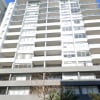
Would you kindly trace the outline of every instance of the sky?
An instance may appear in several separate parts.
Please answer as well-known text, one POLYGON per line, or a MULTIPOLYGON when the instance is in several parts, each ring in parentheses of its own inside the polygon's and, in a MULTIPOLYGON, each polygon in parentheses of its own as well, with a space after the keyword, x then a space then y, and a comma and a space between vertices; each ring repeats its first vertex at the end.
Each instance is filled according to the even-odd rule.
POLYGON ((10 1, 11 2, 16 1, 14 0, 5 0, 8 5, 10 1))
MULTIPOLYGON (((4 0, 8 3, 7 4, 10 2, 16 1, 14 0, 4 0)), ((100 0, 96 0, 99 2, 100 4, 100 0)))
POLYGON ((99 2, 100 2, 100 0, 96 0, 99 2))

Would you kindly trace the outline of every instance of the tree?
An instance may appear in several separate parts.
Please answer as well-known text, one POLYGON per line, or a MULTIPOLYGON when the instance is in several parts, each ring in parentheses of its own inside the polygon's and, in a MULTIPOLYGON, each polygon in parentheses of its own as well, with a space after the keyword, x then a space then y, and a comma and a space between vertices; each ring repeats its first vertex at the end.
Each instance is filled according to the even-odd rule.
POLYGON ((78 98, 79 97, 72 92, 74 91, 68 90, 64 92, 62 92, 62 97, 61 95, 62 99, 63 100, 77 100, 78 98))
MULTIPOLYGON (((42 85, 40 86, 36 86, 32 88, 34 89, 30 92, 35 93, 37 93, 37 95, 40 99, 41 97, 41 100, 47 100, 50 93, 53 93, 51 91, 57 90, 58 87, 56 86, 49 86, 45 85, 45 82, 47 78, 46 73, 43 73, 43 75, 41 74, 36 75, 37 77, 36 78, 43 80, 41 81, 42 85)), ((50 100, 52 100, 51 98, 50 100)), ((58 100, 60 100, 59 98, 58 100)))
POLYGON ((100 94, 89 94, 90 98, 93 100, 100 100, 100 94))
POLYGON ((73 93, 74 92, 70 90, 63 92, 60 94, 61 93, 55 90, 54 91, 50 91, 52 92, 50 93, 48 99, 46 100, 77 100, 78 98, 78 96, 77 96, 73 93))
POLYGON ((54 90, 50 91, 50 92, 47 100, 61 100, 60 92, 56 91, 57 90, 54 90))

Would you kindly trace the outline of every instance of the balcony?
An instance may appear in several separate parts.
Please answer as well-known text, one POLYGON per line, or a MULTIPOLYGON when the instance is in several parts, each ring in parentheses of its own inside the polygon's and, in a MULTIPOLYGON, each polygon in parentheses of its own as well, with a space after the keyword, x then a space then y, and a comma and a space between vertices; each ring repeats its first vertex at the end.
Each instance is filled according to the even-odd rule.
POLYGON ((22 6, 19 5, 15 5, 15 11, 22 10, 24 10, 26 7, 26 5, 20 5, 22 6))
POLYGON ((93 31, 100 30, 100 27, 88 27, 87 26, 86 31, 93 31))
POLYGON ((12 38, 20 35, 20 32, 7 32, 6 36, 9 37, 11 37, 12 38))
POLYGON ((21 31, 21 28, 8 28, 8 33, 13 32, 13 33, 16 32, 14 33, 19 32, 21 31))
POLYGON ((91 9, 95 9, 98 8, 98 3, 89 3, 89 4, 85 2, 86 3, 80 4, 80 6, 83 12, 83 10, 91 9))
POLYGON ((14 22, 12 21, 11 20, 10 25, 22 25, 22 22, 14 22))
MULTIPOLYGON (((60 22, 60 18, 54 17, 56 18, 51 17, 53 18, 49 18, 47 21, 47 23, 51 23, 60 22)), ((46 19, 40 19, 39 18, 38 23, 46 23, 46 19)))
POLYGON ((100 42, 100 38, 95 39, 97 38, 93 39, 89 39, 88 41, 88 44, 99 44, 100 42))
POLYGON ((46 73, 46 77, 45 75, 46 80, 62 80, 62 73, 46 73))
POLYGON ((50 17, 47 19, 47 23, 54 23, 52 22, 56 23, 54 22, 60 22, 60 17, 58 16, 53 16, 55 17, 50 17))
POLYGON ((8 66, 12 64, 14 62, 14 58, 0 58, 0 64, 4 66, 7 66, 8 64, 8 66))
POLYGON ((21 21, 23 20, 23 16, 12 16, 11 21, 18 21, 16 22, 21 21))
POLYGON ((38 56, 40 57, 33 57, 32 59, 33 63, 35 61, 44 61, 42 60, 47 61, 55 61, 55 62, 59 60, 62 60, 62 57, 60 56, 40 56, 42 57, 38 56))
POLYGON ((15 63, 22 64, 24 63, 25 64, 33 62, 32 61, 31 57, 29 60, 29 58, 27 59, 17 59, 16 58, 15 63))
POLYGON ((97 64, 100 65, 100 54, 93 54, 91 55, 93 64, 97 64))
POLYGON ((61 62, 61 60, 57 60, 45 61, 45 62, 41 60, 42 61, 33 61, 33 68, 45 68, 43 67, 48 68, 46 67, 50 68, 48 67, 52 68, 50 67, 54 68, 57 67, 61 67, 62 60, 61 62), (44 63, 45 63, 45 64, 44 65, 44 63))
POLYGON ((14 96, 10 95, 5 95, 5 93, 2 95, 0 95, 1 100, 33 100, 34 96, 30 95, 31 96, 27 95, 12 95, 14 96))
POLYGON ((7 53, 12 54, 10 53, 14 53, 18 50, 15 48, 4 48, 6 49, 2 48, 1 51, 1 53, 5 53, 5 54, 7 53))
POLYGON ((60 73, 44 73, 46 74, 40 73, 35 73, 37 74, 32 74, 32 80, 43 80, 43 76, 45 79, 46 80, 61 80, 62 78, 62 74, 60 73))
POLYGON ((17 27, 17 29, 22 27, 22 25, 9 25, 9 27, 7 28, 12 29, 16 29, 17 27))
MULTIPOLYGON (((47 26, 47 30, 55 30, 60 29, 60 25, 50 25, 52 26, 47 26)), ((41 31, 46 30, 46 26, 38 26, 37 29, 37 31, 41 31)))
POLYGON ((89 15, 91 14, 87 14, 83 16, 83 19, 85 20, 89 20, 92 19, 90 20, 100 19, 100 14, 93 14, 89 15))
POLYGON ((90 29, 86 29, 86 34, 89 35, 99 35, 100 33, 99 27, 96 31, 96 29, 92 29, 94 27, 90 27, 92 28, 90 29))
MULTIPOLYGON (((25 87, 30 86, 35 86, 33 87, 38 86, 44 86, 42 85, 49 86, 56 86, 65 85, 65 84, 61 84, 62 82, 66 83, 66 86, 67 85, 70 86, 68 85, 72 86, 76 86, 76 85, 80 86, 85 85, 83 86, 90 85, 100 85, 100 79, 98 80, 69 80, 65 81, 67 80, 62 80, 62 81, 59 79, 51 80, 53 79, 46 80, 48 79, 44 80, 33 80, 27 81, 29 80, 25 81, 0 81, 0 86, 4 87, 9 86, 13 88, 13 87, 18 86, 16 87, 23 86, 25 87)), ((4 90, 4 88, 0 89, 0 90, 4 90)), ((4 92, 0 92, 3 93, 4 95, 4 92)))
POLYGON ((20 41, 18 40, 6 40, 5 39, 4 44, 14 44, 12 43, 16 44, 20 41))
POLYGON ((92 54, 100 54, 100 44, 89 44, 89 47, 92 54))
POLYGON ((16 2, 16 6, 19 6, 17 7, 22 6, 26 6, 26 2, 28 1, 24 0, 25 1, 21 0, 19 2, 19 0, 16 2))
POLYGON ((53 30, 41 30, 39 31, 38 29, 37 34, 41 34, 48 33, 46 34, 51 33, 53 33, 51 34, 56 33, 60 33, 61 32, 60 29, 57 29, 53 30))
POLYGON ((82 4, 86 4, 87 5, 92 3, 96 3, 95 0, 89 0, 83 1, 85 0, 80 0, 81 5, 82 4))
POLYGON ((58 41, 50 41, 46 42, 46 46, 60 46, 61 45, 61 41, 57 40, 58 41))
POLYGON ((54 26, 58 26, 59 24, 59 27, 61 23, 59 22, 54 22, 52 23, 46 23, 42 24, 44 23, 40 23, 38 24, 37 22, 37 27, 42 26, 52 26, 50 25, 54 26))
POLYGON ((35 42, 35 47, 44 47, 45 45, 48 46, 60 46, 61 45, 61 41, 59 40, 55 41, 51 41, 43 42, 35 42))
POLYGON ((67 80, 62 80, 61 85, 64 86, 89 86, 100 85, 100 80, 75 80, 77 81, 73 80, 65 81, 67 80))
POLYGON ((61 50, 61 45, 59 46, 54 46, 42 47, 36 47, 35 46, 34 51, 38 51, 42 50, 40 51, 49 50, 61 50))
POLYGON ((84 21, 85 27, 93 27, 97 26, 97 28, 100 24, 100 20, 98 19, 94 19, 96 20, 86 20, 84 21))
POLYGON ((10 23, 10 25, 22 25, 23 20, 11 20, 10 23))
POLYGON ((33 63, 33 68, 44 68, 44 61, 36 61, 34 62, 33 63))
POLYGON ((97 59, 100 60, 100 54, 93 54, 91 55, 93 59, 97 59))
POLYGON ((54 38, 55 37, 56 38, 61 37, 61 33, 49 33, 47 34, 36 34, 36 39, 42 39, 46 37, 49 38, 54 38))
POLYGON ((85 14, 87 16, 88 14, 88 17, 90 13, 90 17, 92 15, 96 15, 100 14, 100 10, 98 8, 94 9, 93 8, 91 9, 87 9, 82 11, 82 13, 85 17, 85 14))
POLYGON ((7 36, 6 35, 5 40, 19 40, 19 36, 7 36))
MULTIPOLYGON (((100 44, 89 44, 89 48, 92 49, 100 49, 100 44)), ((94 52, 95 52, 95 51, 94 50, 94 52)))
POLYGON ((40 42, 47 41, 59 41, 57 40, 61 41, 61 37, 56 37, 52 38, 40 38, 35 40, 35 42, 39 42, 42 41, 40 42))
POLYGON ((9 79, 10 74, 6 74, 4 75, 0 75, 0 81, 8 81, 9 79))
POLYGON ((88 35, 87 38, 91 40, 93 40, 93 42, 95 42, 94 39, 100 39, 100 35, 88 35))
POLYGON ((34 51, 34 57, 38 57, 41 56, 39 57, 44 56, 57 56, 61 55, 61 50, 49 50, 45 51, 34 51))
POLYGON ((24 9, 22 10, 16 10, 13 12, 13 16, 17 16, 15 17, 20 16, 24 16, 25 10, 24 9))
POLYGON ((2 87, 9 86, 40 86, 44 84, 46 86, 55 86, 53 85, 59 86, 60 84, 60 80, 45 80, 45 82, 42 80, 33 80, 27 81, 29 80, 25 81, 0 81, 0 86, 4 86, 2 87))
POLYGON ((5 95, 6 93, 6 87, 0 87, 0 95, 5 95))
MULTIPOLYGON (((38 61, 36 62, 37 61, 33 62, 33 68, 27 67, 19 67, 11 69, 11 65, 10 67, 7 65, 0 67, 0 74, 6 74, 4 73, 9 74, 14 74, 12 73, 19 74, 23 74, 21 73, 26 74, 30 74, 35 73, 33 74, 38 73, 45 73, 43 72, 48 73, 53 73, 54 71, 54 73, 58 72, 56 73, 63 72, 61 73, 66 72, 64 73, 69 72, 73 72, 71 73, 76 72, 99 72, 100 70, 100 64, 95 62, 95 64, 99 64, 98 65, 90 66, 76 66, 78 65, 74 66, 69 66, 65 67, 67 66, 63 67, 62 66, 58 67, 45 67, 44 69, 44 64, 41 68, 41 65, 39 68, 39 64, 43 64, 45 62, 41 61, 38 61), (34 68, 34 64, 37 64, 36 68, 35 66, 34 68)), ((100 63, 100 60, 99 61, 100 63)))

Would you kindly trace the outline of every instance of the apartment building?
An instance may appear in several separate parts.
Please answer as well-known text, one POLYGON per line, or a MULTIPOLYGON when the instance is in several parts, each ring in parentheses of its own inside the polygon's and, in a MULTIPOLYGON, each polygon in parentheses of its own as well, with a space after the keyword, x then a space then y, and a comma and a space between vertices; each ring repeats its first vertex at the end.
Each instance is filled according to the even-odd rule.
POLYGON ((5 13, 6 7, 7 9, 7 3, 6 5, 5 0, 0 0, 0 24, 1 24, 3 17, 5 13))
POLYGON ((1 36, 0 45, 0 98, 3 100, 43 100, 43 98, 39 95, 38 90, 44 89, 48 87, 48 89, 55 89, 59 90, 61 86, 65 90, 72 90, 76 94, 80 96, 80 100, 89 100, 88 94, 92 93, 95 94, 100 94, 100 10, 98 7, 99 4, 94 0, 17 0, 14 2, 9 4, 7 11, 2 23, 0 32, 1 36))

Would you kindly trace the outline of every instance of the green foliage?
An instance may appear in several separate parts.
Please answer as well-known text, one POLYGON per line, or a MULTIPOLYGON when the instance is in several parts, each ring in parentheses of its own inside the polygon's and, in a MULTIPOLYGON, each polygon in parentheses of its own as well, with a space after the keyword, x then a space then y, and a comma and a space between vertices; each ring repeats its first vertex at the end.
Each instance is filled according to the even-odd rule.
POLYGON ((89 94, 89 96, 90 96, 92 100, 100 100, 100 94, 89 94))
POLYGON ((60 93, 55 90, 54 90, 52 91, 51 91, 47 100, 61 100, 60 97, 60 93))
POLYGON ((70 91, 62 92, 62 95, 58 92, 56 90, 52 90, 54 91, 51 91, 47 100, 77 100, 78 98, 73 92, 69 90, 70 91))
POLYGON ((62 93, 62 100, 77 100, 79 98, 73 93, 74 92, 69 90, 67 91, 62 93))

